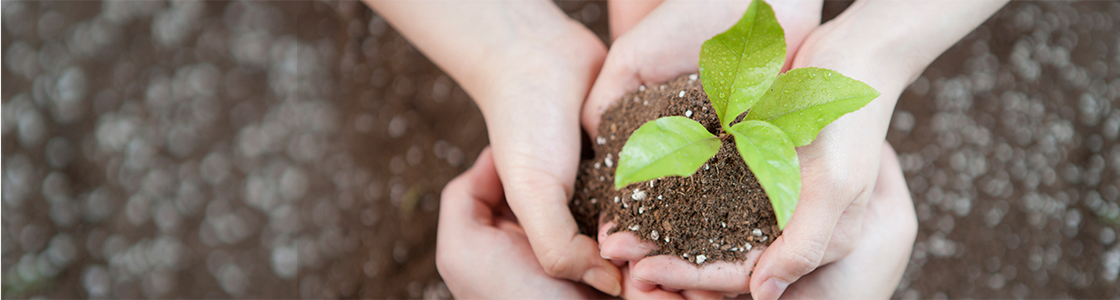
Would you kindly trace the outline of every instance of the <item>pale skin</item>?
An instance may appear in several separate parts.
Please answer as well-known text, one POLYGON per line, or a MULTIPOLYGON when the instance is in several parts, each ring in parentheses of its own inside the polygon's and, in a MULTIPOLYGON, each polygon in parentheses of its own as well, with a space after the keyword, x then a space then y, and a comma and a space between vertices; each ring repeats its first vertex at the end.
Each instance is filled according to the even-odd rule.
MULTIPOLYGON (((802 29, 809 25, 807 35, 787 63, 790 68, 813 66, 831 69, 871 85, 882 95, 860 110, 842 117, 824 129, 812 144, 798 148, 803 186, 798 206, 782 235, 769 247, 747 255, 752 259, 740 264, 718 263, 696 268, 680 259, 666 256, 642 257, 652 245, 640 243, 631 233, 622 233, 600 237, 604 257, 631 262, 631 275, 640 281, 670 289, 710 290, 733 294, 751 293, 753 299, 777 299, 793 283, 814 270, 849 257, 862 241, 873 230, 862 226, 878 176, 881 148, 895 103, 902 91, 934 59, 1005 4, 1005 0, 983 1, 915 1, 859 0, 835 19, 818 27, 788 7, 815 8, 819 17, 819 3, 774 1, 770 1, 778 20, 786 29, 787 43, 801 38, 802 29)), ((594 135, 602 112, 621 95, 636 90, 638 85, 663 82, 680 74, 696 72, 698 47, 705 39, 725 29, 745 10, 746 5, 726 15, 694 2, 665 1, 613 44, 583 112, 583 127, 594 135), (689 24, 728 23, 716 30, 689 24), (691 11, 702 11, 707 20, 697 22, 691 11)))
MULTIPOLYGON (((509 209, 494 163, 493 153, 488 149, 482 152, 472 168, 449 183, 442 193, 437 246, 437 267, 452 293, 459 299, 594 299, 606 296, 582 284, 549 276, 537 263, 524 230, 509 209)), ((852 254, 814 271, 792 285, 782 297, 793 299, 882 299, 890 296, 902 275, 915 237, 917 226, 913 204, 896 156, 888 145, 883 143, 879 177, 862 220, 867 235, 854 246, 852 254)), ((699 291, 669 291, 645 284, 629 276, 627 267, 621 267, 624 278, 620 297, 642 299, 720 299, 724 294, 699 291)))
MULTIPOLYGON (((878 173, 883 135, 898 94, 927 64, 1006 1, 938 3, 861 0, 836 20, 818 28, 820 1, 794 1, 771 3, 787 33, 788 67, 815 66, 833 69, 869 84, 884 94, 871 104, 825 128, 815 143, 799 149, 804 185, 802 199, 783 235, 767 251, 761 251, 751 279, 748 264, 735 269, 744 276, 717 277, 725 280, 698 281, 669 260, 659 265, 657 258, 611 256, 606 246, 622 234, 603 238, 603 253, 594 239, 578 234, 575 223, 567 209, 578 163, 580 123, 594 136, 600 114, 613 100, 643 84, 656 84, 685 73, 695 73, 700 43, 735 23, 749 2, 668 2, 656 5, 633 26, 611 25, 611 29, 623 28, 609 54, 595 36, 548 1, 365 1, 454 79, 474 98, 486 120, 493 149, 493 168, 502 197, 517 222, 496 222, 506 235, 498 240, 524 242, 457 244, 446 238, 444 215, 472 207, 447 205, 442 208, 437 262, 450 288, 460 297, 512 296, 518 286, 475 281, 498 279, 479 275, 498 269, 516 275, 519 266, 536 261, 536 273, 585 283, 610 295, 622 295, 707 298, 755 291, 754 298, 775 299, 792 282, 791 290, 827 282, 797 280, 825 263, 821 270, 871 273, 889 269, 832 268, 850 257, 860 257, 860 246, 874 230, 862 228, 878 173), (498 250, 508 244, 520 246, 515 264, 497 264, 488 268, 455 268, 460 264, 498 250), (474 294, 470 291, 493 291, 510 293, 474 294), (620 261, 617 267, 602 256, 620 261), (680 26, 663 27, 669 20, 680 26), (472 257, 463 253, 482 253, 472 257)), ((898 279, 887 275, 878 287, 892 289, 898 279)), ((541 287, 560 281, 524 281, 527 287, 541 287)), ((838 280, 862 273, 810 277, 838 280)), ((908 256, 910 239, 885 240, 891 245, 901 241, 908 256)), ((639 244, 622 242, 616 249, 637 249, 639 244)), ((531 278, 514 276, 507 283, 531 278)), ((711 268, 692 269, 706 274, 711 268)))
POLYGON ((498 175, 501 179, 509 208, 518 219, 539 266, 549 275, 585 283, 608 294, 617 295, 622 291, 622 275, 617 267, 599 256, 598 245, 592 238, 580 234, 566 204, 572 193, 579 156, 580 142, 579 122, 581 106, 605 56, 606 48, 590 30, 566 16, 559 8, 549 1, 385 1, 365 0, 422 52, 460 84, 478 105, 486 121, 498 175))

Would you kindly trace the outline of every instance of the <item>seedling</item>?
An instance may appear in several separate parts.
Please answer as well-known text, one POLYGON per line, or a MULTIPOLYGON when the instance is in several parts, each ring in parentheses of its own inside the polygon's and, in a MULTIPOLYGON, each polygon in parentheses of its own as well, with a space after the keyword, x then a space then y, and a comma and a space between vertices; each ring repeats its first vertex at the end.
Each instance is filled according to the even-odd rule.
POLYGON ((831 70, 811 67, 794 69, 779 75, 780 70, 785 62, 786 48, 784 33, 769 5, 760 0, 754 0, 740 21, 728 30, 704 42, 700 53, 699 68, 704 89, 720 121, 722 131, 718 135, 710 132, 701 124, 687 117, 675 116, 664 117, 645 123, 630 136, 620 153, 615 176, 615 188, 619 189, 629 184, 669 176, 690 176, 719 151, 721 139, 732 137, 737 150, 768 196, 775 212, 779 227, 784 229, 796 206, 801 188, 801 178, 796 148, 811 143, 823 127, 845 114, 858 110, 877 97, 879 93, 868 85, 831 70), (744 120, 733 124, 734 120, 745 113, 744 120))

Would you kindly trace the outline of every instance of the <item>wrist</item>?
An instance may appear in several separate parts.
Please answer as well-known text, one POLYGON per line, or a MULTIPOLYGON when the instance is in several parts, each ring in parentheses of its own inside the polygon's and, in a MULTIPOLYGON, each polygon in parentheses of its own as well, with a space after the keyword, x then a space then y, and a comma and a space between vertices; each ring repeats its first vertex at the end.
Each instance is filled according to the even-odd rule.
POLYGON ((473 68, 456 78, 475 101, 485 115, 492 110, 503 107, 509 107, 509 101, 522 102, 542 99, 526 99, 524 97, 550 90, 549 99, 577 99, 568 107, 577 112, 592 83, 599 71, 606 54, 606 48, 595 34, 579 23, 564 16, 563 22, 548 28, 543 28, 518 40, 495 47, 478 61, 477 67, 473 68), (542 86, 563 87, 558 90, 542 86))

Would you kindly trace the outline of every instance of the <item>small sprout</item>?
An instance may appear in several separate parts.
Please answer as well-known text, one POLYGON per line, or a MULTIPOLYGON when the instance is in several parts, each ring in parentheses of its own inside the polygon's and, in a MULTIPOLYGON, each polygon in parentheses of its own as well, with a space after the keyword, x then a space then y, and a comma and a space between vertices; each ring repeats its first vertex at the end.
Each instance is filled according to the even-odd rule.
POLYGON ((643 191, 636 188, 631 196, 632 199, 636 201, 641 201, 645 199, 646 197, 646 192, 643 191))
POLYGON ((656 240, 660 237, 658 232, 656 230, 652 230, 650 234, 650 238, 654 240, 656 240))
MULTIPOLYGON (((692 176, 700 165, 716 155, 723 141, 728 137, 767 195, 776 215, 779 229, 783 228, 791 217, 801 192, 800 166, 795 148, 807 145, 815 139, 822 128, 846 114, 860 109, 879 96, 879 92, 864 83, 828 69, 808 67, 781 72, 787 53, 784 32, 769 5, 763 1, 754 0, 740 21, 727 30, 704 42, 699 53, 699 74, 689 74, 689 80, 700 80, 720 125, 719 132, 712 132, 691 118, 692 110, 685 111, 685 117, 672 116, 655 119, 644 124, 630 136, 618 158, 619 166, 613 179, 616 190, 629 184, 667 176, 692 176), (742 122, 731 124, 742 115, 742 122)), ((658 89, 665 92, 667 85, 660 85, 658 89)), ((676 93, 682 99, 687 91, 676 93)))
POLYGON ((632 225, 628 228, 632 231, 638 231, 640 228, 640 226, 638 225, 632 225))
POLYGON ((644 85, 640 85, 639 87, 639 91, 642 92, 646 91, 647 87, 644 85))
POLYGON ((739 247, 738 249, 738 247, 733 247, 729 249, 729 251, 736 252, 738 252, 739 247))
POLYGON ((648 182, 648 186, 651 188, 653 188, 655 185, 655 183, 657 179, 653 179, 655 180, 651 180, 648 182))
POLYGON ((705 255, 701 254, 696 256, 696 262, 697 264, 701 264, 706 261, 707 257, 705 255))
POLYGON ((714 239, 708 239, 708 241, 710 244, 714 244, 715 243, 714 239))
POLYGON ((595 162, 594 164, 594 168, 596 169, 600 169, 601 167, 601 163, 599 162, 595 162))
POLYGON ((615 196, 613 200, 614 203, 618 203, 620 202, 620 198, 617 196, 615 196))
POLYGON ((596 140, 597 144, 601 145, 605 145, 605 144, 607 141, 605 137, 600 136, 596 138, 596 140))
POLYGON ((597 199, 595 198, 591 198, 590 201, 591 204, 597 204, 597 199))
POLYGON ((706 164, 702 167, 704 167, 704 170, 709 170, 709 168, 710 168, 708 164, 706 164))
POLYGON ((644 206, 640 206, 638 212, 640 214, 645 214, 643 213, 647 210, 646 209, 644 206))
POLYGON ((728 227, 727 226, 727 223, 725 222, 721 222, 721 226, 724 228, 728 227))
POLYGON ((667 243, 669 242, 669 237, 667 236, 665 236, 663 240, 667 243))
POLYGON ((762 236, 762 231, 760 229, 756 228, 754 230, 753 228, 751 234, 757 237, 758 236, 762 236))
POLYGON ((627 203, 623 203, 622 206, 624 208, 629 208, 629 205, 627 203))
POLYGON ((612 158, 611 154, 608 154, 605 159, 604 162, 607 167, 613 167, 614 163, 612 159, 612 158))

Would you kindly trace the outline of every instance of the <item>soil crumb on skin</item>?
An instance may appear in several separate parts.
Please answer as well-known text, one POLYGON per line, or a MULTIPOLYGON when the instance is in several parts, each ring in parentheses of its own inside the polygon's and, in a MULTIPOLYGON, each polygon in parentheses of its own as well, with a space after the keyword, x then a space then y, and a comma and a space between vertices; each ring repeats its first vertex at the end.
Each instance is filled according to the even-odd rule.
POLYGON ((707 262, 744 260, 749 249, 770 244, 780 233, 773 210, 766 195, 735 149, 732 138, 724 139, 718 153, 690 177, 672 176, 629 185, 619 190, 613 189, 614 175, 620 152, 631 133, 647 122, 664 116, 684 116, 700 122, 713 134, 721 134, 718 120, 696 74, 680 76, 666 84, 642 88, 625 96, 603 114, 598 136, 591 139, 595 158, 582 161, 575 186, 576 193, 569 205, 583 233, 596 238, 600 213, 604 214, 604 222, 616 222, 610 232, 629 231, 645 241, 653 241, 659 247, 646 255, 673 255, 697 264, 707 262))

